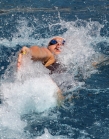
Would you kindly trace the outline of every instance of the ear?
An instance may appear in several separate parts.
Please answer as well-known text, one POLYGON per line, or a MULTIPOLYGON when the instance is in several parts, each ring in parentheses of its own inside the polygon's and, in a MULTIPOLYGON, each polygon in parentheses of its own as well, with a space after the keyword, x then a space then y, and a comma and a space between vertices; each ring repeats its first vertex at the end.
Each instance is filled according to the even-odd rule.
POLYGON ((49 46, 46 48, 50 50, 49 46))

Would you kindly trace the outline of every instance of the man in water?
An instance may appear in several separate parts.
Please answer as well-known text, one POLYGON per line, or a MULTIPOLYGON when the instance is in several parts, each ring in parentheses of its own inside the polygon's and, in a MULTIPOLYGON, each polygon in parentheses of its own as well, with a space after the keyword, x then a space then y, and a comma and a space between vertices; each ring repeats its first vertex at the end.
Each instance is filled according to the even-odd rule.
POLYGON ((21 66, 22 64, 22 59, 25 55, 29 55, 33 61, 40 61, 46 66, 44 67, 48 67, 56 62, 55 56, 59 54, 60 54, 61 50, 61 48, 64 44, 65 42, 64 38, 57 36, 53 38, 52 38, 50 42, 49 43, 47 48, 44 47, 32 46, 29 48, 25 46, 22 48, 18 56, 17 65, 18 70, 21 66))

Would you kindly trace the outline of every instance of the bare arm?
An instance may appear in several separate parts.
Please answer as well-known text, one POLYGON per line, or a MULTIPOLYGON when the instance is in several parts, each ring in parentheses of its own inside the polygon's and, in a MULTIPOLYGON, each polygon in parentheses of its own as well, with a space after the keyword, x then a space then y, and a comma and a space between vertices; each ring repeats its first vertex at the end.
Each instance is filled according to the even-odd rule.
POLYGON ((55 61, 55 60, 54 56, 51 56, 45 64, 45 67, 47 67, 54 63, 55 61))
POLYGON ((45 66, 46 67, 47 67, 55 62, 55 57, 54 56, 47 48, 35 46, 33 46, 29 49, 31 49, 32 60, 36 61, 34 60, 38 61, 36 60, 42 61, 42 62, 45 66))
POLYGON ((23 54, 19 53, 17 61, 17 69, 19 69, 21 67, 22 55, 23 54))
POLYGON ((59 89, 57 93, 57 98, 58 96, 57 100, 58 98, 58 106, 62 105, 61 104, 64 100, 65 99, 63 95, 61 90, 59 89))
POLYGON ((37 46, 32 46, 29 48, 28 48, 24 46, 19 53, 17 63, 17 68, 19 69, 21 67, 22 63, 22 59, 25 54, 30 54, 31 55, 31 59, 34 61, 38 61, 36 60, 42 61, 42 62, 45 66, 46 67, 47 67, 55 62, 55 58, 53 54, 46 48, 42 48, 37 46))

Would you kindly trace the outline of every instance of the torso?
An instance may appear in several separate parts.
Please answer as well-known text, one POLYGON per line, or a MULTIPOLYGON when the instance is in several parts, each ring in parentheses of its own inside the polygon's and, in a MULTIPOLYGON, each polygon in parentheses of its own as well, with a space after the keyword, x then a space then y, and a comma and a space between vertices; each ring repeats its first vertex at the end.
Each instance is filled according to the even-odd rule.
POLYGON ((61 73, 66 71, 66 68, 59 63, 57 62, 56 62, 51 65, 47 67, 51 72, 50 74, 57 73, 61 73))

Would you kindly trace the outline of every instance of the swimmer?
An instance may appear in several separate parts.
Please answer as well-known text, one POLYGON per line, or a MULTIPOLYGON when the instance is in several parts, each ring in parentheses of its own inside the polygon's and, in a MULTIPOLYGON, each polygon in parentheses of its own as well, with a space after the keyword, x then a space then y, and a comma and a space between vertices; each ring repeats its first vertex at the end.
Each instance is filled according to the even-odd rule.
MULTIPOLYGON (((28 55, 30 56, 31 60, 36 61, 41 61, 44 66, 48 68, 48 67, 56 62, 55 56, 61 53, 61 49, 64 45, 65 43, 65 39, 61 37, 57 36, 55 37, 53 37, 48 44, 48 47, 47 48, 43 47, 36 46, 32 46, 29 48, 25 46, 21 49, 18 55, 17 64, 17 69, 19 70, 21 68, 22 64, 22 58, 28 55)), ((64 98, 61 91, 58 86, 57 86, 59 90, 58 91, 57 93, 58 97, 58 104, 62 103, 61 102, 64 98)))
POLYGON ((48 47, 47 48, 43 47, 36 46, 32 46, 29 48, 25 46, 21 49, 18 55, 17 66, 17 67, 19 70, 22 64, 22 58, 26 56, 24 55, 30 55, 30 56, 33 61, 41 61, 42 63, 42 65, 43 63, 45 67, 49 67, 51 65, 56 62, 55 56, 59 54, 60 54, 61 50, 61 48, 64 44, 65 43, 65 39, 61 37, 57 36, 55 38, 54 36, 48 44, 48 47))

